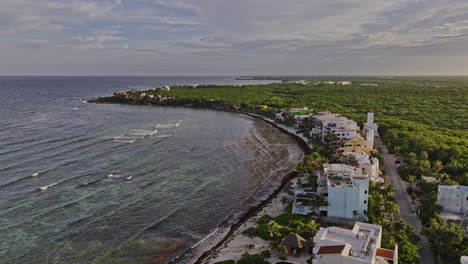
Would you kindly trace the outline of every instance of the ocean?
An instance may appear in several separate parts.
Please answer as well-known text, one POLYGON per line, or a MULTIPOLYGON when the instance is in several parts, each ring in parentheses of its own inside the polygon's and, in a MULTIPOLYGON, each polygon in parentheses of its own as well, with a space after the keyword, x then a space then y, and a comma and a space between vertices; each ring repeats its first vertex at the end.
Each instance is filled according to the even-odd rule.
POLYGON ((292 139, 266 123, 244 115, 212 110, 184 108, 128 105, 90 104, 86 100, 110 95, 114 92, 182 84, 231 84, 264 83, 269 81, 236 80, 232 77, 0 77, 1 96, 0 113, 0 263, 165 263, 181 255, 219 226, 231 224, 241 214, 267 196, 304 155, 292 139))

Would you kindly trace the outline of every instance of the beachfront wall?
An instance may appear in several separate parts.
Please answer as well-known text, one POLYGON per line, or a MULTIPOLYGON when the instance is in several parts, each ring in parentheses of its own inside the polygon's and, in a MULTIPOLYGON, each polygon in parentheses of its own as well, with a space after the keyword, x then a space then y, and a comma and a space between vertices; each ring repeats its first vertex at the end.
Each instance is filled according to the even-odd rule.
POLYGON ((327 184, 328 190, 328 199, 327 214, 328 216, 352 219, 368 220, 366 214, 367 210, 369 182, 368 178, 358 178, 356 177, 351 179, 352 184, 345 184, 338 186, 333 186, 329 179, 327 184), (356 211, 358 215, 354 215, 356 211))

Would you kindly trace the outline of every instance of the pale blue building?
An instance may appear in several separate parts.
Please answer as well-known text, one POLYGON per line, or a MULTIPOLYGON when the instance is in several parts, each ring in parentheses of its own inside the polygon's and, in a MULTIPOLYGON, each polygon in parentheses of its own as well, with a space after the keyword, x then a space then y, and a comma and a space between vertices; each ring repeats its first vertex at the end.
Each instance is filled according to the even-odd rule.
POLYGON ((369 178, 363 176, 359 173, 355 173, 355 168, 342 164, 325 164, 324 174, 322 177, 322 182, 326 183, 326 188, 319 188, 320 194, 328 197, 328 206, 320 209, 322 213, 326 214, 327 216, 368 221, 368 219, 366 214, 368 209, 369 178))

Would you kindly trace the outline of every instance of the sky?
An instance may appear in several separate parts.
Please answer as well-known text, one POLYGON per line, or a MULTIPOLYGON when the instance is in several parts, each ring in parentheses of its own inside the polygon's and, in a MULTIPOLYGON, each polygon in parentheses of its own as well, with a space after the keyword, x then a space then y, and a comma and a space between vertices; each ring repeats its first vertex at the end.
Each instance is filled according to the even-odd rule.
POLYGON ((462 0, 99 0, 0 0, 0 75, 257 75, 468 75, 468 0, 462 0))

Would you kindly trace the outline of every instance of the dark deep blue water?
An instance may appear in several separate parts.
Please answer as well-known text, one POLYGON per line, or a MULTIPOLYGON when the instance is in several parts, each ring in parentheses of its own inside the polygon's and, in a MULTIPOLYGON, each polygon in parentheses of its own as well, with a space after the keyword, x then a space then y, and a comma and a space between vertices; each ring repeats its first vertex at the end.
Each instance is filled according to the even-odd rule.
POLYGON ((183 108, 87 104, 84 100, 111 94, 116 91, 157 87, 164 85, 206 83, 230 84, 248 82, 226 77, 0 77, 1 96, 0 113, 0 263, 163 263, 180 254, 208 234, 214 228, 234 214, 249 207, 278 183, 280 179, 303 155, 291 139, 264 123, 245 116, 224 112, 183 108))

